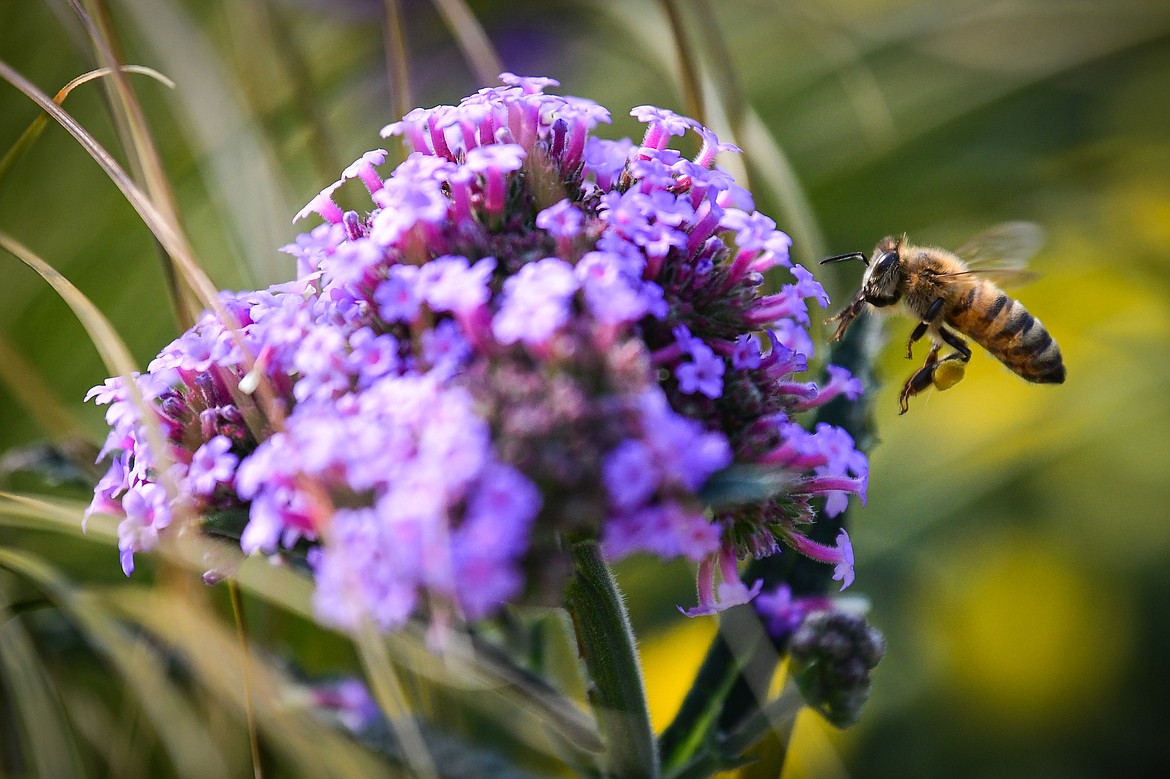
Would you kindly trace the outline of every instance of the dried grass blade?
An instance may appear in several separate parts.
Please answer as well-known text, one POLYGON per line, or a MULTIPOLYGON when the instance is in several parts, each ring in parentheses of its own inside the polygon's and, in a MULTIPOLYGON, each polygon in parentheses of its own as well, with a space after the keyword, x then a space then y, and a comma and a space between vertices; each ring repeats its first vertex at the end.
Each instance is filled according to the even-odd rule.
POLYGON ((294 695, 299 685, 282 672, 277 664, 266 660, 255 652, 242 652, 233 630, 200 604, 165 588, 150 590, 119 588, 105 594, 104 599, 115 609, 148 631, 186 660, 188 669, 199 683, 234 716, 242 716, 244 703, 244 678, 240 670, 246 665, 254 696, 258 726, 267 746, 280 752, 303 776, 365 777, 386 775, 386 765, 355 744, 351 739, 324 726, 305 709, 306 701, 294 695))

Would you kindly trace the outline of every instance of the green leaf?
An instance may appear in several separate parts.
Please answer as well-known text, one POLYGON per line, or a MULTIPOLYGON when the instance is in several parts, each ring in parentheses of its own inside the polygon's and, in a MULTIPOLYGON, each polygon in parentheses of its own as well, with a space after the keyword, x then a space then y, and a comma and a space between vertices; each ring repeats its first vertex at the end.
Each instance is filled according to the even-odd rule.
POLYGON ((216 536, 238 541, 241 537, 250 517, 247 507, 238 507, 210 513, 203 516, 202 522, 203 528, 209 535, 216 536))
POLYGON ((0 483, 10 484, 18 480, 43 488, 53 488, 65 486, 86 487, 92 488, 94 481, 91 474, 79 466, 74 458, 61 446, 44 442, 40 442, 10 449, 0 456, 0 483))
POLYGON ((722 509, 767 500, 785 491, 793 485, 796 480, 792 473, 784 469, 753 464, 736 464, 713 475, 700 491, 700 496, 711 508, 722 509))

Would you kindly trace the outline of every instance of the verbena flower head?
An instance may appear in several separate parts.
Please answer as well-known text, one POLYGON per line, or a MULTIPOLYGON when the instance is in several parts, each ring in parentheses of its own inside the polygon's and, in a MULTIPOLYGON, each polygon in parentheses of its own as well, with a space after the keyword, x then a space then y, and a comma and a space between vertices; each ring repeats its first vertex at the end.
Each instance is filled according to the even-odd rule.
POLYGON ((316 579, 316 609, 324 622, 351 629, 367 618, 388 631, 421 611, 435 618, 479 619, 518 599, 557 602, 569 565, 566 544, 595 538, 611 560, 638 552, 699 563, 699 606, 688 613, 707 613, 752 599, 759 589, 738 583, 735 560, 793 549, 834 565, 846 586, 854 578, 847 534, 834 549, 813 543, 804 535, 819 500, 830 516, 844 510, 849 493, 864 497, 868 465, 845 431, 825 425, 806 431, 796 415, 838 396, 856 397, 861 385, 834 367, 823 385, 805 376, 811 351, 806 300, 828 303, 822 287, 787 255, 790 241, 714 161, 716 153, 738 151, 689 119, 645 105, 631 112, 648 125, 641 144, 593 135, 610 114, 592 101, 544 92, 555 81, 503 75, 504 86, 481 90, 456 105, 414 110, 382 131, 402 138, 410 156, 384 176, 385 151, 367 152, 304 208, 325 220, 284 248, 296 258, 297 280, 265 290, 221 295, 232 323, 208 313, 135 379, 166 434, 167 453, 150 451, 141 414, 117 379, 89 394, 108 408, 110 471, 98 486, 92 509, 123 514, 119 548, 128 574, 136 552, 151 550, 185 516, 244 511, 243 551, 264 555, 305 554, 316 579), (701 496, 709 477, 734 464, 754 464, 788 473, 787 489, 759 502, 712 511, 701 496), (363 185, 370 195, 369 210, 344 212, 332 198, 336 189, 363 185), (672 137, 698 132, 703 147, 694 161, 669 148, 672 137), (776 292, 762 293, 766 272, 776 274, 776 292))

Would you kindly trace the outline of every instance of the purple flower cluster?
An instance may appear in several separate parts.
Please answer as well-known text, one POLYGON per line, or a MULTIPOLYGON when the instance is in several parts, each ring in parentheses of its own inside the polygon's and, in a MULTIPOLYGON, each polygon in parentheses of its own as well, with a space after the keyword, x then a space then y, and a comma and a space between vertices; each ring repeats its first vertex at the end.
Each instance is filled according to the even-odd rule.
POLYGON ((699 614, 750 600, 759 591, 738 583, 736 560, 791 548, 837 566, 837 579, 852 582, 852 550, 844 533, 835 548, 812 543, 802 531, 815 519, 814 500, 835 516, 852 494, 864 497, 868 465, 845 431, 825 425, 806 431, 795 416, 840 395, 855 399, 862 386, 835 366, 822 385, 803 378, 811 351, 806 300, 829 301, 810 273, 788 259, 789 240, 714 161, 717 152, 739 151, 690 119, 646 105, 631 112, 648 126, 642 142, 602 140, 591 132, 609 113, 591 101, 545 93, 555 81, 502 75, 504 86, 482 90, 457 105, 415 110, 382 131, 403 138, 410 155, 384 178, 385 150, 365 153, 297 215, 318 214, 325 221, 284 248, 297 259, 298 280, 260 291, 222 294, 217 306, 135 377, 137 393, 113 378, 87 396, 107 406, 109 471, 97 487, 91 510, 117 514, 123 569, 189 519, 233 511, 248 516, 239 541, 245 552, 272 555, 304 551, 316 578, 316 607, 323 622, 350 629, 367 619, 389 631, 420 611, 439 618, 477 619, 521 598, 556 601, 568 569, 567 543, 598 538, 610 560, 637 552, 699 563, 699 614), (699 495, 710 476, 734 464, 762 465, 789 473, 791 487, 765 501, 712 511, 699 495), (332 195, 352 178, 364 185, 373 203, 365 213, 341 210, 332 195), (672 136, 697 132, 703 145, 693 160, 668 147, 672 136), (789 279, 770 295, 761 292, 768 271, 789 279))

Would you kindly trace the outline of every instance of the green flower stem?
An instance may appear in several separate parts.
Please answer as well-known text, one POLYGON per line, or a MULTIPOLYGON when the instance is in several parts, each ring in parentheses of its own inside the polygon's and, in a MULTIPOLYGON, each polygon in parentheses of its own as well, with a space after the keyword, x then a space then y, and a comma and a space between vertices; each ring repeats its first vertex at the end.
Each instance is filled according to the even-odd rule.
POLYGON ((737 670, 731 651, 724 642, 716 638, 712 643, 690 689, 685 697, 675 718, 661 736, 659 746, 663 764, 669 774, 690 760, 703 746, 718 720, 723 703, 730 689, 737 679, 737 670))
MULTIPOLYGON (((781 730, 790 734, 795 718, 803 705, 803 699, 794 684, 787 684, 779 697, 757 710, 719 745, 718 753, 733 756, 740 756, 759 741, 765 734, 781 730)), ((676 772, 667 773, 668 779, 702 779, 722 770, 732 768, 741 761, 734 758, 721 759, 715 751, 709 750, 700 754, 690 763, 676 772)))
POLYGON ((622 778, 659 777, 659 764, 634 637, 620 593, 595 541, 574 543, 572 550, 576 570, 566 589, 566 605, 573 618, 580 650, 592 683, 590 695, 600 731, 606 743, 605 776, 622 778))

